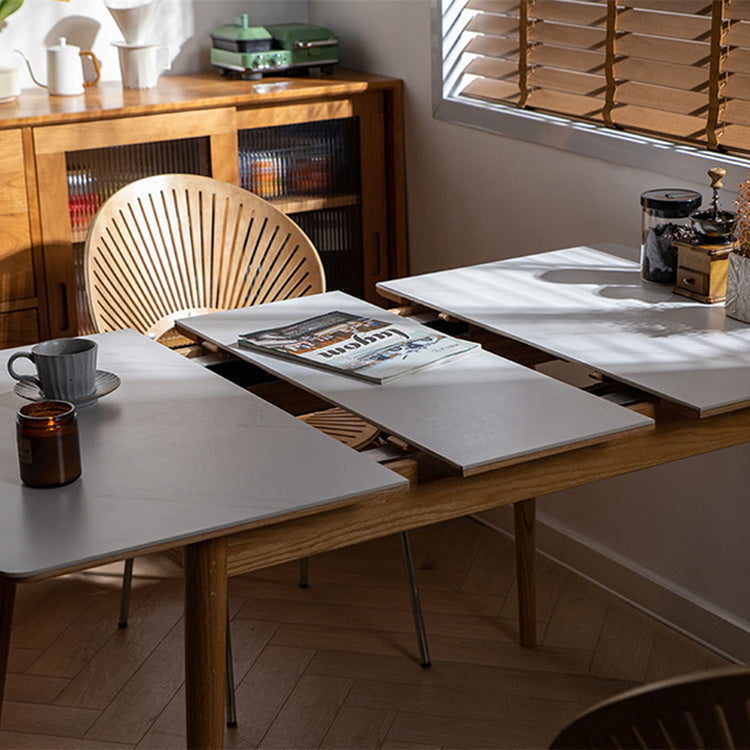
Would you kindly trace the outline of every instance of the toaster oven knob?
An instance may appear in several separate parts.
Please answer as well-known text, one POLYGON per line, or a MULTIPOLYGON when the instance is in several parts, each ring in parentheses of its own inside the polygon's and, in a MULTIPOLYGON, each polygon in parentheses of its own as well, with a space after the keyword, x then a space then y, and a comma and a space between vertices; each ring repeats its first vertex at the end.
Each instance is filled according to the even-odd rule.
POLYGON ((278 57, 277 55, 271 55, 269 61, 270 67, 274 67, 278 66, 279 62, 278 57))

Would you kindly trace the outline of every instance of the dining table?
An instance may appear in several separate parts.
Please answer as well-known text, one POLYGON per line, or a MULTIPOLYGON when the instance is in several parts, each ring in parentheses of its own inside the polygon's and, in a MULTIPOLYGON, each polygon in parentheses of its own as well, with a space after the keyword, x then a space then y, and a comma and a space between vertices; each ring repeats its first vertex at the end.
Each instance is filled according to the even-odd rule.
MULTIPOLYGON (((398 467, 410 481, 409 490, 391 498, 376 513, 371 506, 299 519, 287 531, 298 540, 300 553, 312 553, 507 505, 513 507, 520 646, 536 645, 536 498, 745 443, 750 439, 750 327, 727 318, 722 305, 707 305, 675 295, 671 288, 642 281, 635 249, 581 246, 378 283, 380 293, 399 308, 389 311, 338 291, 258 306, 179 319, 176 326, 183 334, 228 356, 238 358, 373 423, 404 450, 398 467), (334 311, 395 323, 400 315, 482 342, 483 350, 378 385, 242 347, 239 336, 293 323, 334 311), (585 384, 570 384, 536 370, 535 363, 583 366, 585 384)), ((257 558, 275 559, 285 540, 269 531, 257 540, 257 558)))
POLYGON ((227 584, 228 569, 241 563, 248 532, 292 522, 308 515, 353 508, 360 503, 378 505, 409 486, 405 477, 349 449, 269 403, 133 330, 90 335, 98 345, 97 372, 118 378, 120 387, 77 409, 82 475, 63 487, 31 488, 20 483, 15 416, 30 395, 6 372, 7 359, 19 349, 0 351, 0 699, 4 690, 16 592, 19 585, 157 551, 182 551, 184 568, 185 668, 188 748, 223 747, 227 584))
POLYGON ((623 254, 583 246, 381 283, 381 293, 408 308, 393 312, 338 291, 178 319, 180 333, 357 415, 378 427, 389 450, 380 452, 380 463, 367 452, 357 453, 247 391, 131 330, 97 335, 101 368, 117 374, 123 383, 116 391, 79 410, 83 473, 72 485, 34 491, 19 483, 13 421, 22 400, 1 366, 0 413, 6 426, 0 449, 0 681, 6 668, 15 591, 18 584, 159 550, 183 550, 185 575, 187 746, 218 748, 223 744, 224 669, 227 577, 497 507, 513 506, 521 646, 536 644, 535 553, 536 497, 747 442, 750 436, 750 338, 748 328, 726 318, 722 307, 702 305, 640 280, 637 262, 623 254), (379 385, 243 348, 240 335, 289 324, 334 311, 396 323, 404 315, 482 343, 482 349, 379 385), (530 363, 555 358, 587 365, 594 376, 584 388, 537 371, 530 363))

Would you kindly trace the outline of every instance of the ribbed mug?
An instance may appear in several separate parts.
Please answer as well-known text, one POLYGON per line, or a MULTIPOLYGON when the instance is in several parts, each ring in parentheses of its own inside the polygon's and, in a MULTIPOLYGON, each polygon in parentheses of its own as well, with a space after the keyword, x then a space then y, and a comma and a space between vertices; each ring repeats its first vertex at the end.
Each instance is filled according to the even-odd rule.
POLYGON ((29 382, 38 387, 42 396, 48 399, 69 401, 74 403, 86 399, 94 394, 96 385, 95 379, 96 373, 97 343, 89 339, 82 338, 51 339, 35 345, 29 351, 15 352, 8 361, 8 370, 12 377, 21 382, 29 382), (28 358, 35 365, 38 377, 17 373, 12 365, 18 358, 28 358))

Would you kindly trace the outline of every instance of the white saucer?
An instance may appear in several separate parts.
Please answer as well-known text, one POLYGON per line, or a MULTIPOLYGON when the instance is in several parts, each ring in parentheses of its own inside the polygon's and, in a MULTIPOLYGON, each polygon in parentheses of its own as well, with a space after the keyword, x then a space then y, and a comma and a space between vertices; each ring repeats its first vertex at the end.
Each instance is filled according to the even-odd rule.
MULTIPOLYGON (((116 390, 121 385, 121 380, 117 375, 110 372, 97 370, 95 378, 95 390, 93 394, 83 399, 77 400, 73 402, 76 407, 85 407, 95 402, 100 398, 116 390)), ((19 396, 31 401, 36 401, 43 400, 45 396, 36 384, 31 383, 27 381, 18 381, 14 387, 14 392, 19 396)))

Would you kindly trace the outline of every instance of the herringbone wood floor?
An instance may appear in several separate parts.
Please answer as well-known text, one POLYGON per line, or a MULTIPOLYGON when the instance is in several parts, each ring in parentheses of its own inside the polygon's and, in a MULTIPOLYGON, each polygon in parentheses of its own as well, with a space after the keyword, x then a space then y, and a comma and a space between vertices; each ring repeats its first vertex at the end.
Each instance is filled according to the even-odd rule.
MULTIPOLYGON (((393 537, 313 558, 309 590, 296 587, 296 565, 287 565, 230 580, 230 599, 240 727, 226 732, 226 747, 299 748, 537 748, 546 746, 558 728, 587 706, 635 684, 723 663, 721 659, 585 581, 542 558, 538 564, 540 647, 526 651, 517 646, 512 542, 469 519, 462 519, 413 532, 412 540, 433 660, 430 671, 419 667, 398 538, 393 537)), ((181 570, 159 555, 136 561, 131 622, 127 631, 116 627, 121 564, 19 588, 9 676, 0 734, 2 748, 181 748, 184 719, 182 673, 181 570)))

